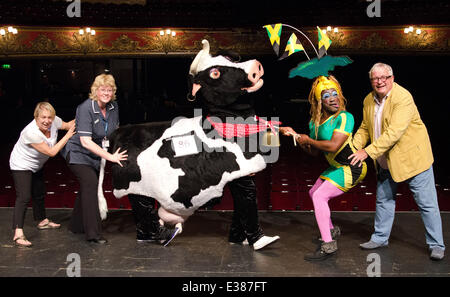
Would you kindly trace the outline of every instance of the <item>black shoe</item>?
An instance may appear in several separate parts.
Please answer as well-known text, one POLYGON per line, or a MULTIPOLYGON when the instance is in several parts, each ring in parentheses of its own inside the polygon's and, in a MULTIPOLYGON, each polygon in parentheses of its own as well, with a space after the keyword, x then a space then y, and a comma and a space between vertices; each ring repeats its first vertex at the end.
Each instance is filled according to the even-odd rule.
POLYGON ((156 242, 160 243, 165 246, 167 246, 175 237, 179 232, 178 228, 171 229, 167 228, 164 226, 160 226, 156 235, 155 234, 151 235, 146 235, 138 234, 137 238, 137 242, 140 243, 156 242))
POLYGON ((88 242, 102 245, 107 244, 108 242, 105 238, 101 237, 96 239, 91 239, 87 240, 88 242))
POLYGON ((140 243, 144 243, 153 242, 156 240, 149 238, 137 237, 137 242, 140 243))
POLYGON ((165 239, 161 240, 161 244, 164 246, 167 246, 175 237, 179 232, 180 231, 179 228, 169 229, 167 228, 163 228, 166 230, 163 230, 160 236, 165 239))
POLYGON ((156 235, 145 234, 141 232, 138 231, 137 234, 136 238, 138 243, 142 243, 153 242, 157 240, 158 240, 156 235))
POLYGON ((232 244, 244 244, 244 242, 247 242, 248 245, 248 242, 245 236, 243 237, 235 238, 230 236, 228 240, 229 243, 232 244))
POLYGON ((310 261, 321 261, 326 259, 330 257, 336 253, 338 249, 337 246, 337 242, 333 240, 334 241, 328 242, 323 242, 314 253, 310 254, 306 254, 304 257, 305 260, 310 261))

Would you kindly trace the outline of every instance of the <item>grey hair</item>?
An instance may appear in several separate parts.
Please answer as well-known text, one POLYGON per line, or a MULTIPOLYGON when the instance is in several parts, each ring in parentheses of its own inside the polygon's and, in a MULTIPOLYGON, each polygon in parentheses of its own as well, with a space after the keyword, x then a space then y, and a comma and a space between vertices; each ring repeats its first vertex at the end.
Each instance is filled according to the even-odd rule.
POLYGON ((384 68, 388 73, 391 77, 393 74, 393 70, 391 66, 387 64, 383 63, 377 63, 373 65, 369 72, 369 78, 371 78, 371 74, 375 68, 384 68))

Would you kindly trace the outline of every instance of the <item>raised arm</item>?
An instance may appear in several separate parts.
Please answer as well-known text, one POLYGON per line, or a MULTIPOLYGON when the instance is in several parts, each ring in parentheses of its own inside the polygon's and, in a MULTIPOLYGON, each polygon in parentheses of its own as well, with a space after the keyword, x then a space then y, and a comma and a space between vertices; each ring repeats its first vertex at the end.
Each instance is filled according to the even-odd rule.
POLYGON ((32 143, 31 146, 35 149, 41 153, 51 157, 54 157, 65 145, 70 138, 76 133, 75 130, 75 123, 73 122, 71 126, 68 129, 67 133, 61 139, 61 140, 56 143, 55 146, 51 147, 44 141, 40 143, 32 143))
POLYGON ((339 148, 343 145, 348 138, 348 134, 342 133, 334 130, 331 140, 315 140, 311 138, 305 134, 298 134, 296 137, 297 142, 301 145, 307 146, 308 145, 318 150, 328 152, 333 152, 331 153, 337 152, 339 148))
POLYGON ((316 156, 319 154, 319 150, 306 143, 302 142, 300 142, 300 135, 305 135, 303 134, 299 134, 294 130, 290 127, 280 127, 279 129, 280 133, 281 133, 286 136, 293 136, 296 142, 299 143, 301 148, 306 152, 314 156, 316 156))
POLYGON ((62 121, 62 125, 60 129, 63 130, 69 130, 74 124, 75 126, 75 119, 72 120, 68 122, 66 122, 62 121))

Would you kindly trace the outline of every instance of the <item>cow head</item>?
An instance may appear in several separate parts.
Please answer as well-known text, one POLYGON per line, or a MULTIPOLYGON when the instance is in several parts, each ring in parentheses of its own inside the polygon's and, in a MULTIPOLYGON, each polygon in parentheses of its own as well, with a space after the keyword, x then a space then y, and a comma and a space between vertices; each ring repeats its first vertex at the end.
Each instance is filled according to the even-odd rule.
POLYGON ((240 63, 233 61, 231 57, 221 55, 213 57, 209 54, 210 48, 208 40, 202 40, 203 49, 199 52, 190 66, 189 77, 189 85, 190 91, 188 95, 188 99, 193 100, 199 91, 206 103, 215 106, 225 106, 235 102, 240 95, 247 92, 254 92, 261 88, 263 83, 262 77, 264 73, 263 67, 259 61, 255 60, 251 60, 240 63))

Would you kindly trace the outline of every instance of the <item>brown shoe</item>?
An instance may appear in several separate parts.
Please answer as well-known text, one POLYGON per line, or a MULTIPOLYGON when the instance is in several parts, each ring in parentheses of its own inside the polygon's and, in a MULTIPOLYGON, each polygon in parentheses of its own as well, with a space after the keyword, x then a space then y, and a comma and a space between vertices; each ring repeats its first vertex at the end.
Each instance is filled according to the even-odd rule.
POLYGON ((324 260, 333 255, 337 252, 338 248, 337 247, 337 241, 334 240, 330 242, 323 242, 315 252, 311 254, 306 254, 304 258, 305 260, 310 261, 320 261, 324 260))
MULTIPOLYGON (((336 240, 340 237, 341 233, 340 227, 335 225, 333 229, 330 229, 331 237, 332 235, 332 240, 336 240)), ((319 235, 317 239, 319 242, 323 242, 322 238, 319 235)))

